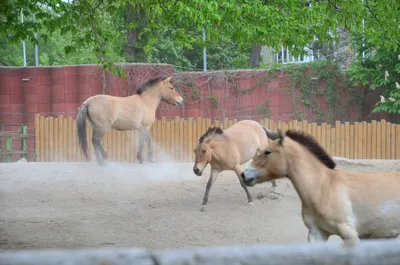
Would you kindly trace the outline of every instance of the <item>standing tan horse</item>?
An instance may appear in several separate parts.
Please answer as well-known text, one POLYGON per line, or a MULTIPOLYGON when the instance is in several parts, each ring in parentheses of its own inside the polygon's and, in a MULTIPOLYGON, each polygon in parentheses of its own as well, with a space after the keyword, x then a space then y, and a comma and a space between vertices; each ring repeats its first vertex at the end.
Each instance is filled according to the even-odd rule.
POLYGON ((88 146, 86 136, 86 119, 88 119, 89 123, 93 130, 92 138, 92 142, 95 152, 98 165, 106 165, 107 156, 100 142, 102 138, 111 128, 119 131, 136 130, 140 130, 139 142, 139 146, 137 154, 137 159, 143 164, 142 153, 144 142, 147 141, 149 162, 152 162, 151 140, 149 134, 149 130, 155 119, 155 113, 162 100, 172 105, 182 105, 183 99, 170 82, 171 77, 158 77, 149 80, 142 84, 137 90, 135 95, 124 97, 119 97, 107 95, 97 95, 90 97, 80 106, 77 117, 77 123, 79 143, 84 156, 88 159, 88 146))
POLYGON ((368 173, 354 173, 335 169, 335 163, 319 144, 310 135, 289 130, 285 134, 279 130, 278 134, 266 130, 268 137, 274 141, 268 145, 266 149, 252 161, 251 165, 246 168, 242 175, 243 180, 247 186, 253 186, 260 183, 285 177, 289 178, 293 184, 301 200, 303 221, 308 230, 308 242, 321 241, 327 241, 331 235, 338 235, 343 239, 345 247, 353 246, 358 243, 360 239, 397 238, 400 234, 400 172, 368 173))
MULTIPOLYGON (((250 120, 244 120, 238 122, 224 131, 218 127, 211 127, 199 138, 198 143, 195 149, 195 161, 193 171, 197 176, 201 176, 204 169, 209 163, 211 166, 211 173, 206 188, 201 209, 203 212, 207 205, 210 189, 220 173, 225 170, 233 170, 237 175, 241 185, 245 191, 250 205, 253 202, 252 197, 240 176, 242 171, 241 166, 252 159, 257 153, 262 151, 269 143, 262 126, 258 122, 250 120)), ((274 180, 273 187, 277 186, 274 180)))

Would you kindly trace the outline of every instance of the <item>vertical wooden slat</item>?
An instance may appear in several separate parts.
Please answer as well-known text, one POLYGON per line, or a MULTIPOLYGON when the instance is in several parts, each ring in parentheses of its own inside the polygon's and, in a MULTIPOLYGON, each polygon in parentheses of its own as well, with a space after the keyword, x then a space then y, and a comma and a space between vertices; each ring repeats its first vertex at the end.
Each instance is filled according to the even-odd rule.
POLYGON ((376 159, 377 157, 377 127, 376 120, 372 120, 371 123, 371 155, 372 159, 376 159))
POLYGON ((331 155, 333 156, 337 156, 337 155, 336 146, 337 148, 336 139, 336 128, 331 128, 331 155))
POLYGON ((132 132, 133 131, 128 130, 123 132, 123 141, 124 157, 123 161, 126 163, 129 162, 130 155, 129 154, 130 141, 129 136, 132 132))
POLYGON ((228 127, 231 127, 233 124, 233 122, 230 118, 228 121, 228 127))
POLYGON ((63 128, 64 123, 63 122, 63 115, 58 115, 58 138, 54 140, 58 140, 58 160, 59 162, 63 162, 64 161, 63 150, 64 131, 63 128))
POLYGON ((381 147, 382 139, 381 134, 382 136, 381 122, 377 122, 377 127, 376 131, 377 139, 377 157, 375 158, 380 159, 382 158, 381 151, 381 147))
POLYGON ((363 159, 364 158, 363 147, 363 126, 362 122, 360 123, 359 124, 358 132, 357 133, 359 137, 358 138, 358 153, 359 159, 363 159))
POLYGON ((48 161, 50 162, 54 162, 54 142, 53 138, 54 130, 54 121, 53 117, 49 117, 48 120, 49 124, 48 126, 49 132, 48 137, 49 147, 48 154, 49 152, 48 161))
POLYGON ((126 148, 127 144, 126 139, 126 131, 122 131, 120 132, 121 136, 120 134, 121 140, 121 162, 127 162, 126 155, 126 148))
POLYGON ((362 122, 362 132, 363 138, 362 138, 363 140, 362 144, 363 156, 364 160, 367 156, 367 142, 368 140, 366 136, 367 136, 367 122, 363 121, 365 122, 362 122))
POLYGON ((396 144, 395 142, 396 150, 396 159, 399 160, 400 158, 400 138, 399 140, 400 136, 400 125, 396 125, 398 124, 394 125, 397 127, 395 128, 396 134, 396 144))
POLYGON ((188 139, 189 141, 189 135, 188 130, 189 132, 188 124, 188 120, 186 119, 184 120, 183 121, 183 135, 184 133, 183 144, 184 148, 183 149, 183 161, 185 162, 189 161, 188 157, 189 153, 189 144, 188 139))
POLYGON ((193 147, 193 140, 192 142, 193 136, 193 124, 191 116, 189 119, 188 117, 188 136, 187 141, 189 142, 188 145, 188 155, 187 160, 188 162, 192 161, 193 147))
POLYGON ((340 157, 341 155, 341 125, 340 121, 336 121, 335 124, 335 153, 336 151, 335 155, 340 157))
POLYGON ((77 148, 78 142, 77 133, 77 129, 75 121, 76 120, 72 120, 72 144, 71 142, 72 150, 72 161, 79 161, 78 149, 77 148))
POLYGON ((354 158, 357 159, 359 158, 359 124, 360 123, 356 122, 354 124, 354 158))
POLYGON ((386 141, 386 159, 390 159, 391 155, 391 145, 392 141, 391 136, 391 122, 386 122, 386 137, 385 135, 386 141))
POLYGON ((331 144, 331 125, 329 124, 327 124, 326 129, 326 149, 327 151, 330 156, 334 156, 332 155, 331 144))
POLYGON ((396 159, 396 147, 395 145, 397 140, 396 133, 396 124, 391 124, 391 144, 390 142, 391 148, 391 154, 390 159, 396 159))
POLYGON ((72 132, 73 122, 71 117, 68 117, 67 122, 67 135, 68 157, 68 161, 72 161, 72 132))
MULTIPOLYGON (((192 156, 192 159, 193 161, 195 157, 194 150, 197 144, 197 134, 198 136, 197 129, 197 123, 195 118, 193 118, 192 121, 192 127, 193 125, 192 134, 192 142, 193 144, 191 152, 192 156)), ((172 136, 172 131, 171 134, 172 136)))
POLYGON ((351 124, 350 127, 350 134, 349 138, 350 142, 350 157, 348 158, 353 159, 354 159, 355 154, 354 153, 354 134, 355 136, 354 124, 351 124))
POLYGON ((344 141, 342 142, 342 146, 344 150, 344 157, 349 158, 350 158, 350 138, 349 140, 350 134, 350 124, 349 122, 345 122, 344 127, 344 141))
POLYGON ((66 117, 67 118, 63 118, 63 152, 63 161, 69 161, 68 152, 68 133, 69 135, 68 128, 68 118, 66 117))
POLYGON ((41 136, 42 148, 41 161, 43 162, 47 162, 47 156, 46 158, 48 151, 48 140, 47 142, 48 136, 48 124, 47 119, 44 118, 44 116, 41 116, 41 122, 43 126, 40 127, 42 127, 44 132, 41 136))
POLYGON ((321 133, 322 135, 321 129, 322 131, 321 125, 317 125, 316 128, 316 136, 317 142, 321 144, 323 146, 321 133))
POLYGON ((53 143, 54 149, 53 147, 54 152, 53 153, 54 159, 53 161, 59 162, 59 142, 58 137, 59 139, 59 133, 58 118, 54 118, 53 125, 53 143))
POLYGON ((342 157, 346 157, 346 151, 345 147, 346 149, 345 142, 346 137, 345 130, 345 124, 341 124, 340 127, 340 137, 341 135, 340 144, 340 151, 341 149, 340 156, 342 157))
POLYGON ((117 145, 117 154, 116 159, 118 163, 122 162, 122 150, 123 150, 122 146, 121 135, 121 131, 116 131, 117 145))
POLYGON ((322 123, 320 127, 321 134, 320 132, 321 141, 320 139, 321 144, 326 151, 327 149, 326 132, 327 132, 326 129, 327 131, 326 127, 326 123, 322 123))
POLYGON ((175 126, 175 121, 176 120, 172 119, 170 121, 170 151, 169 158, 172 160, 174 160, 175 154, 176 137, 175 126))
MULTIPOLYGON (((179 122, 179 161, 182 162, 183 162, 184 156, 184 124, 182 119, 180 119, 179 122)), ((205 124, 207 127, 206 123, 205 124)))
POLYGON ((50 132, 49 127, 49 117, 46 117, 44 120, 44 133, 45 131, 44 138, 44 142, 45 140, 44 147, 44 161, 46 162, 50 162, 49 159, 49 150, 50 152, 49 143, 49 136, 50 132))
POLYGON ((39 126, 41 131, 40 136, 40 141, 39 152, 38 157, 40 162, 44 162, 45 160, 45 120, 44 116, 40 116, 39 119, 39 126))
POLYGON ((112 155, 112 150, 113 146, 112 139, 112 130, 110 129, 106 134, 104 137, 105 137, 105 141, 106 143, 104 147, 106 152, 107 152, 109 159, 111 159, 112 155))
MULTIPOLYGON (((167 157, 167 159, 171 159, 171 123, 168 119, 165 124, 165 153, 167 157)), ((190 140, 191 142, 191 139, 190 140)))
POLYGON ((224 125, 224 129, 227 129, 228 127, 228 119, 226 118, 224 118, 223 125, 224 125))
POLYGON ((40 147, 41 142, 40 137, 41 133, 43 133, 41 130, 44 128, 40 127, 40 116, 41 115, 37 114, 35 116, 35 145, 36 159, 38 161, 40 161, 40 152, 41 154, 40 147))
POLYGON ((165 157, 163 157, 166 153, 167 152, 166 143, 166 119, 167 118, 163 117, 161 119, 161 132, 160 130, 161 136, 160 153, 164 161, 165 157))
POLYGON ((381 136, 380 140, 381 144, 381 157, 382 159, 386 159, 386 120, 381 119, 381 136))
POLYGON ((372 154, 372 150, 371 146, 372 142, 371 140, 372 136, 372 130, 371 123, 367 123, 367 142, 366 140, 367 150, 366 157, 367 159, 371 159, 372 154))

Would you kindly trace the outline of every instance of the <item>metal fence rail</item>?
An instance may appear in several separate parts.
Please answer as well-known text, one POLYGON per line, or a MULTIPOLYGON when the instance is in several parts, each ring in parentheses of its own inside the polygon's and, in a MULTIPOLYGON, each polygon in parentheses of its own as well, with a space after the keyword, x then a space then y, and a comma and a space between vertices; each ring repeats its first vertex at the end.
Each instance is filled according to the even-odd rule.
POLYGON ((177 265, 220 264, 233 265, 237 264, 256 265, 297 265, 308 264, 331 265, 353 264, 362 265, 400 265, 400 240, 373 240, 364 242, 352 249, 342 248, 340 244, 328 243, 285 245, 230 246, 189 249, 157 250, 153 251, 144 249, 95 249, 63 250, 39 250, 6 252, 0 253, 0 265, 68 265, 109 265, 113 264, 124 265, 177 265))

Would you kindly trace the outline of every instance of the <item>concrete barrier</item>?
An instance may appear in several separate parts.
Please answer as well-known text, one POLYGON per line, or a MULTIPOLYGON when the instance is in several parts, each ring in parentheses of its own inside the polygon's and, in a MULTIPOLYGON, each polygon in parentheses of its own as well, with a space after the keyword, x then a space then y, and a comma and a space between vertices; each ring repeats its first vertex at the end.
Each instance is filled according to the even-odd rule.
POLYGON ((126 265, 205 265, 210 264, 237 265, 241 264, 252 265, 304 265, 308 264, 329 265, 355 264, 360 265, 400 265, 400 240, 394 240, 364 241, 353 249, 342 248, 340 244, 326 243, 291 245, 268 245, 212 247, 193 249, 152 250, 140 249, 76 249, 62 250, 54 249, 19 251, 8 251, 0 253, 0 265, 126 265))

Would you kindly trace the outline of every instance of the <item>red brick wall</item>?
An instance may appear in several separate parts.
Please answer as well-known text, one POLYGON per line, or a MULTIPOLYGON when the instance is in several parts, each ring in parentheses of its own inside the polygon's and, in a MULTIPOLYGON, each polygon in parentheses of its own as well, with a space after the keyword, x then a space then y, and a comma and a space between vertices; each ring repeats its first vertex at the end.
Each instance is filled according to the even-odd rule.
MULTIPOLYGON (((58 67, 0 67, 0 122, 7 123, 24 123, 33 129, 34 121, 34 114, 38 113, 55 116, 62 114, 75 118, 78 106, 90 96, 102 93, 120 96, 125 96, 134 94, 137 87, 147 79, 160 75, 173 75, 173 79, 176 86, 187 99, 187 103, 182 107, 172 106, 162 103, 157 113, 158 118, 164 116, 171 120, 174 116, 187 117, 196 117, 200 116, 220 119, 224 118, 253 119, 257 120, 264 117, 259 108, 268 99, 268 110, 271 119, 284 121, 296 119, 294 114, 293 93, 286 89, 291 86, 284 71, 269 72, 265 70, 251 71, 233 71, 227 72, 221 71, 205 73, 199 72, 183 72, 173 73, 173 67, 169 65, 127 64, 124 69, 128 74, 127 78, 119 78, 107 72, 102 71, 97 65, 62 66, 58 67), (22 78, 30 78, 27 83, 22 82, 22 78), (251 89, 251 93, 242 93, 247 90, 251 89), (194 97, 196 90, 198 95, 194 97)), ((296 108, 302 112, 302 118, 312 122, 316 119, 315 114, 300 103, 296 108)), ((357 105, 348 110, 348 121, 357 118, 357 105)), ((324 98, 320 96, 319 103, 321 109, 327 110, 328 106, 324 98)), ((317 80, 320 86, 324 88, 323 82, 317 80)), ((344 92, 343 97, 347 96, 344 92)))

